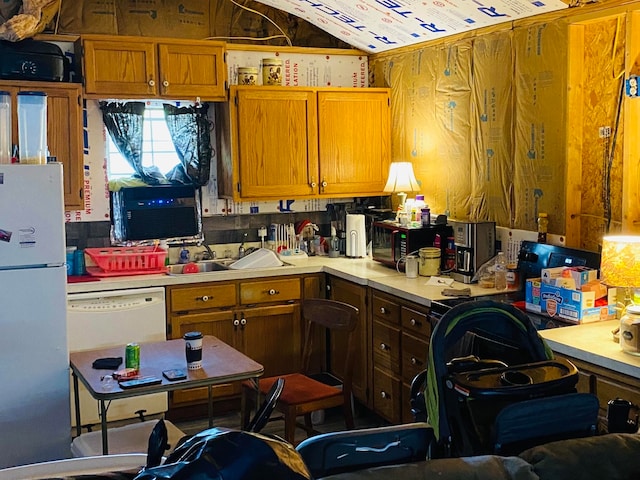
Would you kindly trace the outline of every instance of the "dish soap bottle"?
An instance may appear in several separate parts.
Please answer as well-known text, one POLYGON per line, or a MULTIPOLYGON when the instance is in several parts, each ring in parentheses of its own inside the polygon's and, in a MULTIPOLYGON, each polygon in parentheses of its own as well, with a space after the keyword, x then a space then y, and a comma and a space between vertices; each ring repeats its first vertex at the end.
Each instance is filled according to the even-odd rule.
POLYGON ((179 263, 182 264, 186 264, 190 262, 190 253, 188 249, 183 245, 179 255, 179 263))

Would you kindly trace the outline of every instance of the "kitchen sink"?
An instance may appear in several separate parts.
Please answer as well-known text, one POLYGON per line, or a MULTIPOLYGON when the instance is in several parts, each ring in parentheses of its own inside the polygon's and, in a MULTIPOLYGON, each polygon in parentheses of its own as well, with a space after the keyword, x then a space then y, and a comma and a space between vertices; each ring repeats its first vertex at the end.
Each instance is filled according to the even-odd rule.
POLYGON ((234 259, 228 259, 226 260, 205 260, 194 262, 187 264, 175 264, 167 266, 167 274, 172 275, 194 274, 201 273, 207 273, 219 271, 225 271, 229 270, 229 264, 233 263, 234 259), (195 265, 198 267, 198 271, 184 272, 185 265, 195 265))

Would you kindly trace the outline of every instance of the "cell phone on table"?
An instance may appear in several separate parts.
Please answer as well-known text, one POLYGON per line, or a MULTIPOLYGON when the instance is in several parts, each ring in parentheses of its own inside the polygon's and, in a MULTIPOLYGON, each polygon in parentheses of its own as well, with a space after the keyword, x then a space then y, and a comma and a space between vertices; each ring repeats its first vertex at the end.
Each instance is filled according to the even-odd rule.
POLYGON ((119 386, 123 389, 133 388, 152 385, 156 385, 161 383, 162 381, 159 377, 149 376, 147 377, 142 377, 135 379, 127 380, 123 380, 119 381, 119 386))
POLYGON ((173 381, 182 380, 187 378, 186 371, 182 369, 171 369, 167 370, 164 370, 162 373, 165 378, 170 381, 173 381))

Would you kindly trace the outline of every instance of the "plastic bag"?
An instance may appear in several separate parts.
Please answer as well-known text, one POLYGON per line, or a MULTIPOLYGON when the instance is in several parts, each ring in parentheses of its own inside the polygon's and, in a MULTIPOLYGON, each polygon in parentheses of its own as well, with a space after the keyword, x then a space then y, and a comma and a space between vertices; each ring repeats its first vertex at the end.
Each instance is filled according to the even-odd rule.
POLYGON ((311 480, 312 478, 300 455, 291 445, 285 442, 255 433, 219 428, 211 428, 198 433, 176 448, 167 458, 163 465, 145 469, 134 480, 174 479, 179 480, 195 479, 228 480, 262 480, 267 479, 290 480, 311 480))

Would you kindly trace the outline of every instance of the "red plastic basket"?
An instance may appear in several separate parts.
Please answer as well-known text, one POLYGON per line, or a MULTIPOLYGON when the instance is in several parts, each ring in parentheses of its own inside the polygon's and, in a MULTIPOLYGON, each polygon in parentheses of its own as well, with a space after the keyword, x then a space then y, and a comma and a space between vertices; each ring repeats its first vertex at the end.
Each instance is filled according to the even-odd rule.
POLYGON ((100 268, 105 272, 110 273, 126 273, 152 271, 158 271, 163 269, 167 252, 164 250, 159 250, 152 246, 146 247, 99 248, 86 248, 85 252, 96 264, 100 268))

